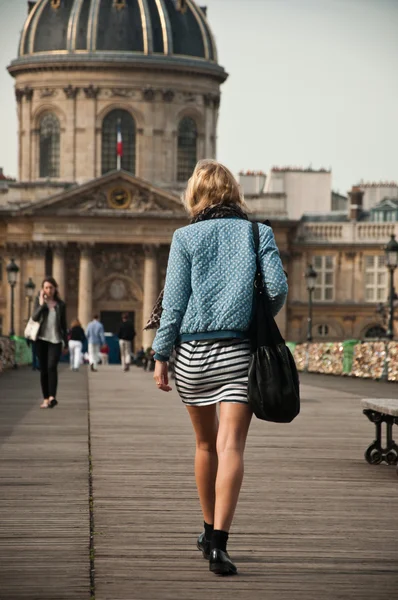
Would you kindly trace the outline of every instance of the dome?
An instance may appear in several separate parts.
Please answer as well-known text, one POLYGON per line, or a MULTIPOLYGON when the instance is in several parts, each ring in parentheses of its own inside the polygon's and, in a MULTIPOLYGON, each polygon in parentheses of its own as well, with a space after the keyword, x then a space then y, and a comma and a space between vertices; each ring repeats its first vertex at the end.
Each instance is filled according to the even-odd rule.
POLYGON ((213 36, 206 18, 206 8, 197 6, 193 0, 39 0, 35 2, 29 2, 29 14, 22 32, 19 48, 19 59, 13 63, 47 61, 63 62, 92 60, 133 62, 146 61, 179 62, 194 61, 210 68, 224 72, 217 64, 217 51, 213 36))

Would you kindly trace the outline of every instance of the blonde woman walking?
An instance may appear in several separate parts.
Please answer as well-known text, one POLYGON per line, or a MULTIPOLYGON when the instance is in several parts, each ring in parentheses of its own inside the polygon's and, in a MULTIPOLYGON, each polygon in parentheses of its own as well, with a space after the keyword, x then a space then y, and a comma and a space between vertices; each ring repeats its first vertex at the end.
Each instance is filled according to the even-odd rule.
MULTIPOLYGON (((248 334, 252 310, 256 257, 251 225, 244 210, 245 206, 238 184, 230 171, 215 160, 205 160, 198 163, 188 184, 185 196, 186 209, 192 218, 192 224, 175 232, 170 251, 160 325, 153 345, 156 363, 154 378, 159 390, 168 392, 171 388, 168 383, 168 362, 172 349, 176 347, 175 377, 176 387, 189 412, 196 438, 195 476, 204 520, 204 531, 197 540, 197 546, 209 563, 210 570, 216 574, 234 574, 238 571, 227 553, 227 542, 243 479, 243 454, 252 415, 247 399, 250 346, 248 334)), ((271 227, 260 225, 260 256, 263 274, 274 315, 283 307, 287 294, 287 282, 271 227)))

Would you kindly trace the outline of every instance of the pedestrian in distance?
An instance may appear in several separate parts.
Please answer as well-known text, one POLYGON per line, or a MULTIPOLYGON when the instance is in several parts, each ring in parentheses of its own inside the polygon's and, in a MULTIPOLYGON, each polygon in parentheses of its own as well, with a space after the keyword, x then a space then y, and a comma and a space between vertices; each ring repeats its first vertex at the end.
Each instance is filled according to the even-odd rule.
POLYGON ((63 348, 66 352, 67 346, 67 337, 66 306, 59 295, 58 286, 54 278, 50 277, 46 277, 43 282, 38 296, 36 297, 32 317, 33 320, 40 323, 40 328, 37 336, 36 345, 36 350, 40 366, 40 373, 43 401, 40 407, 44 409, 53 407, 58 404, 56 397, 57 393, 58 379, 58 364, 62 354, 63 348))
POLYGON ((83 345, 86 339, 85 333, 83 329, 79 320, 75 319, 71 324, 71 328, 69 332, 68 339, 69 339, 68 343, 70 358, 70 369, 75 372, 77 372, 82 362, 82 353, 83 345))
POLYGON ((100 346, 100 354, 101 364, 104 365, 108 365, 109 363, 109 353, 110 349, 108 345, 107 344, 100 346))
POLYGON ((103 324, 99 320, 98 314, 93 316, 93 320, 89 323, 86 329, 86 335, 88 342, 88 346, 89 362, 91 371, 95 372, 100 359, 100 348, 106 344, 105 335, 103 324))
MULTIPOLYGON (((216 574, 231 575, 238 572, 227 551, 227 543, 242 483, 244 470, 243 456, 252 414, 247 398, 250 351, 249 330, 253 304, 253 286, 256 270, 256 253, 252 230, 238 184, 230 171, 215 160, 205 160, 198 163, 188 184, 185 194, 185 206, 192 219, 191 224, 174 232, 170 250, 160 323, 153 345, 156 364, 154 378, 159 390, 169 392, 168 362, 174 346, 176 351, 174 368, 176 388, 189 413, 196 437, 195 475, 204 521, 204 532, 198 537, 197 546, 209 563, 209 570, 216 574)), ((261 268, 274 315, 283 307, 287 294, 287 282, 272 230, 269 226, 259 224, 261 268)))
POLYGON ((142 345, 141 347, 137 352, 134 358, 134 364, 138 367, 144 367, 145 351, 142 345))
POLYGON ((120 327, 118 332, 119 344, 122 367, 124 372, 129 371, 131 362, 132 346, 136 333, 132 322, 127 312, 122 315, 122 323, 120 327))

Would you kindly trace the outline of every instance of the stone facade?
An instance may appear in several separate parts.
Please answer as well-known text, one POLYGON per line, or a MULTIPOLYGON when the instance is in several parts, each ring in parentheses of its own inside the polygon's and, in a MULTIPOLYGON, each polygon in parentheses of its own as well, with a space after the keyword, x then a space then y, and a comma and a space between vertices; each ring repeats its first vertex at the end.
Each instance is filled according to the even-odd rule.
POLYGON ((60 123, 60 181, 83 183, 101 176, 102 123, 108 113, 116 109, 126 110, 134 118, 136 126, 136 175, 162 187, 175 188, 177 177, 177 130, 181 119, 188 116, 194 119, 198 130, 197 159, 216 156, 216 132, 220 99, 219 82, 211 77, 163 72, 157 73, 156 77, 149 71, 130 71, 127 78, 125 70, 118 69, 73 71, 61 70, 17 73, 20 68, 10 69, 17 79, 16 95, 18 102, 19 134, 19 181, 40 181, 39 164, 39 123, 44 114, 52 113, 56 115, 60 123))

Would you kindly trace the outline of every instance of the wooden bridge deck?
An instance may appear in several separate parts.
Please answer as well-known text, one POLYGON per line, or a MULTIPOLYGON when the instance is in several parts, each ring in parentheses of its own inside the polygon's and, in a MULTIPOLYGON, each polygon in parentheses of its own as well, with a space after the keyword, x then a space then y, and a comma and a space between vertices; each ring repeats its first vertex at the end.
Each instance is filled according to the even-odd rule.
POLYGON ((194 446, 190 423, 175 391, 168 395, 156 391, 150 375, 137 369, 125 374, 116 367, 105 367, 87 379, 85 373, 74 374, 64 369, 61 376, 59 406, 49 412, 38 410, 38 375, 23 369, 0 377, 0 600, 85 600, 90 598, 88 414, 89 404, 93 485, 93 528, 95 551, 95 600, 198 600, 202 598, 268 600, 392 600, 398 588, 397 562, 398 482, 394 467, 366 465, 362 453, 373 438, 372 426, 361 413, 360 398, 367 396, 396 397, 397 385, 304 375, 302 415, 291 425, 274 425, 253 421, 247 447, 245 480, 229 544, 230 553, 241 572, 237 578, 221 579, 212 575, 194 545, 202 524, 193 475, 194 446))

